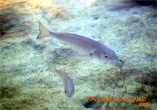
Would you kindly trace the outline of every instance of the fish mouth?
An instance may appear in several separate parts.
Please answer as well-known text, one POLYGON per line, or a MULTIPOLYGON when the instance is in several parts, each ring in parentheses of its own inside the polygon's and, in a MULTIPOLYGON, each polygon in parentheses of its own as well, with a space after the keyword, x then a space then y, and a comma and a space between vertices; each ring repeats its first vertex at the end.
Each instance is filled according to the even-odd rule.
POLYGON ((41 39, 39 35, 38 35, 36 39, 41 39))
POLYGON ((72 97, 73 95, 73 93, 69 94, 71 93, 65 95, 69 96, 67 97, 72 97))
POLYGON ((124 65, 124 63, 120 58, 119 62, 123 63, 121 64, 124 65))
POLYGON ((119 62, 123 65, 124 65, 124 61, 122 61, 122 60, 118 58, 118 59, 112 61, 119 62))

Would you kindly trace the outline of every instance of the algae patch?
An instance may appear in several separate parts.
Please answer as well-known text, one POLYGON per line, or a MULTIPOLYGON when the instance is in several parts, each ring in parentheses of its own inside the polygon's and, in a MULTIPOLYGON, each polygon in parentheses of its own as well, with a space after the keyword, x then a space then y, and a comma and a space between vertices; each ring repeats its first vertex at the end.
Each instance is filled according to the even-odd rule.
POLYGON ((11 98, 16 95, 18 94, 18 92, 17 88, 13 87, 5 86, 0 86, 0 98, 11 98))
POLYGON ((144 73, 145 74, 136 78, 136 81, 146 85, 151 85, 149 86, 157 87, 157 74, 156 69, 150 69, 152 70, 148 70, 148 72, 144 73))
MULTIPOLYGON (((1 86, 0 89, 0 109, 33 109, 31 108, 36 107, 40 105, 41 106, 42 103, 46 102, 46 99, 42 97, 42 96, 32 92, 30 94, 30 90, 29 93, 22 93, 20 89, 20 88, 8 86, 1 86)), ((42 107, 43 109, 44 107, 44 106, 42 107)), ((40 107, 38 107, 40 108, 42 108, 40 107)))
POLYGON ((23 107, 23 110, 26 106, 30 105, 29 106, 36 104, 35 103, 34 99, 29 98, 31 99, 25 98, 27 99, 12 100, 9 100, 2 104, 2 109, 22 109, 23 107))

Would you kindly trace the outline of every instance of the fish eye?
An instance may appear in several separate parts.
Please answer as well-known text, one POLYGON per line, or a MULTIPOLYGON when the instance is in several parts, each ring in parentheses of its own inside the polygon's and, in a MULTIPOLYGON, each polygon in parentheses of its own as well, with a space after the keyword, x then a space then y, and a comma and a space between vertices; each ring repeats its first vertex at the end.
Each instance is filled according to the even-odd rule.
POLYGON ((67 91, 63 91, 66 93, 67 93, 67 91))
POLYGON ((105 54, 103 55, 107 58, 109 56, 105 54))

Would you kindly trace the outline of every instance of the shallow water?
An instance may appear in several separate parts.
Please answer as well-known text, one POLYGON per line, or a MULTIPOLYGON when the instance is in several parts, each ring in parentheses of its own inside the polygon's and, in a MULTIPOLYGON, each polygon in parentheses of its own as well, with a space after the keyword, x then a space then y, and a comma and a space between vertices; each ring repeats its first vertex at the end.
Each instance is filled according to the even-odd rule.
POLYGON ((103 110, 116 110, 126 109, 137 110, 142 109, 155 110, 156 106, 157 88, 157 77, 156 68, 157 64, 156 55, 156 40, 157 36, 156 29, 156 8, 152 6, 147 6, 136 4, 129 2, 123 2, 116 0, 78 0, 77 2, 74 0, 52 0, 54 1, 46 0, 44 2, 41 0, 31 0, 27 1, 23 0, 17 0, 13 2, 9 1, 1 0, 0 11, 1 26, 0 33, 0 109, 43 110, 92 110, 96 109, 103 110), (39 21, 43 23, 45 27, 54 32, 65 32, 79 34, 93 39, 100 42, 116 52, 117 55, 125 62, 122 68, 117 63, 109 61, 103 61, 96 59, 78 59, 74 57, 80 55, 77 51, 66 45, 64 45, 51 37, 49 37, 39 40, 36 38, 39 33, 39 21), (75 86, 75 94, 71 97, 67 97, 64 92, 64 86, 62 80, 57 73, 53 71, 49 71, 49 62, 52 67, 65 71, 73 81, 75 86), (92 97, 116 97, 111 101, 107 100, 103 101, 87 101, 89 96, 92 97), (133 99, 135 98, 144 96, 147 100, 141 101, 133 99), (123 100, 115 100, 120 96, 123 100), (127 96, 132 99, 125 100, 127 96), (147 104, 140 106, 140 103, 147 104))

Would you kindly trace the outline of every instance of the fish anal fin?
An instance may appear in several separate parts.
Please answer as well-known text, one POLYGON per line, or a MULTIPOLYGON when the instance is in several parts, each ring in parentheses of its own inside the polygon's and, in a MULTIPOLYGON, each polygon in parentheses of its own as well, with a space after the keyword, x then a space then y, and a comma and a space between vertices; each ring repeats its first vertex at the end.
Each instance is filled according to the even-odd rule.
POLYGON ((67 44, 63 42, 58 42, 64 45, 68 45, 67 44))

